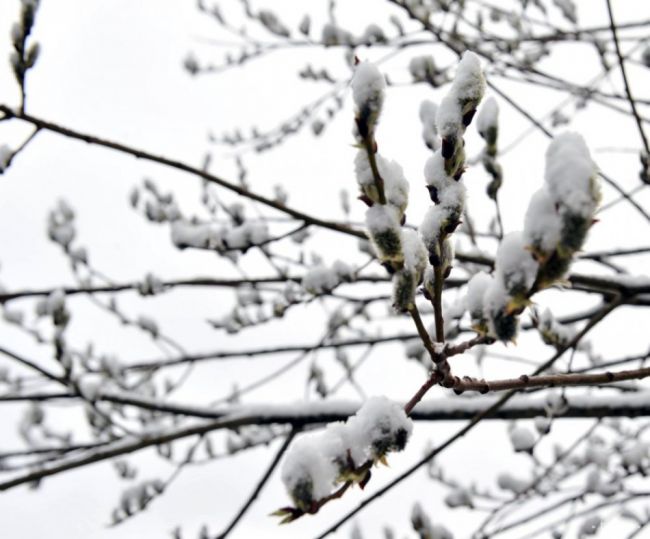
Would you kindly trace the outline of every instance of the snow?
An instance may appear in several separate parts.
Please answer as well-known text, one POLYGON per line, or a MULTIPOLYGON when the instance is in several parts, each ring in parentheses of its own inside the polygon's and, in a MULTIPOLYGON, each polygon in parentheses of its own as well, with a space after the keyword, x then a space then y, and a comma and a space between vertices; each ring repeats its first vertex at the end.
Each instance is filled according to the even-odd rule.
POLYGON ((438 245, 442 227, 443 227, 448 217, 447 211, 440 205, 428 207, 427 211, 419 228, 419 232, 423 241, 430 253, 432 252, 436 253, 440 256, 438 245))
POLYGON ((61 289, 56 289, 50 293, 47 297, 40 300, 36 306, 37 315, 42 316, 49 315, 51 316, 65 308, 65 292, 61 289))
POLYGON ((330 22, 325 24, 322 31, 322 41, 325 46, 349 45, 354 43, 354 38, 350 32, 330 22))
POLYGON ((328 267, 324 264, 320 264, 313 267, 303 276, 301 284, 306 291, 312 294, 316 295, 332 291, 340 282, 339 276, 333 267, 328 267))
POLYGON ((422 280, 427 264, 428 253, 417 232, 411 229, 402 229, 401 242, 404 255, 404 260, 403 267, 393 275, 393 285, 392 304, 399 312, 404 312, 410 309, 415 303, 415 294, 417 286, 422 280))
POLYGON ((435 64, 433 57, 430 55, 424 55, 411 58, 408 68, 413 80, 417 82, 425 82, 429 81, 430 77, 434 75, 437 70, 435 64))
POLYGON ((650 455, 650 448, 647 442, 637 440, 631 445, 623 449, 621 453, 622 462, 625 467, 637 467, 642 468, 650 455))
POLYGON ((411 229, 402 229, 402 244, 404 256, 404 269, 415 274, 418 281, 421 279, 427 264, 427 251, 425 246, 418 235, 417 232, 411 229))
POLYGON ((463 183, 456 181, 452 181, 452 183, 448 183, 439 193, 440 205, 451 210, 459 215, 462 215, 466 196, 466 189, 463 183))
POLYGON ((439 192, 443 190, 454 181, 445 171, 444 160, 440 151, 436 151, 427 161, 425 165, 424 172, 425 180, 428 185, 436 188, 439 192))
POLYGON ((323 498, 331 493, 338 474, 337 468, 333 460, 327 456, 323 445, 325 438, 322 433, 308 433, 295 441, 289 450, 281 471, 281 478, 290 496, 298 508, 308 509, 312 502, 323 498))
POLYGON ((419 111, 419 115, 422 125, 422 137, 427 147, 434 151, 437 150, 440 145, 436 124, 437 105, 433 102, 429 100, 424 100, 421 104, 419 111))
POLYGON ((532 431, 525 427, 521 426, 516 426, 510 430, 509 435, 514 451, 519 452, 530 452, 535 447, 536 439, 532 431))
POLYGON ((524 240, 526 245, 543 255, 548 255, 554 251, 560 241, 562 222, 555 208, 555 204, 549 192, 546 188, 541 188, 531 197, 525 217, 524 226, 524 240))
POLYGON ((171 237, 173 244, 179 248, 193 247, 198 248, 218 249, 223 248, 223 243, 222 232, 217 225, 210 223, 195 224, 182 220, 176 220, 171 223, 171 237))
POLYGON ((561 207, 559 212, 563 213, 567 211, 585 218, 591 218, 599 201, 600 194, 593 179, 596 173, 596 167, 592 160, 588 149, 581 135, 571 132, 566 132, 556 137, 549 146, 546 153, 546 161, 545 180, 552 200, 561 207))
POLYGON ((526 248, 524 237, 522 232, 513 232, 506 235, 501 242, 497 250, 495 262, 495 278, 500 280, 510 295, 516 295, 525 294, 532 286, 535 280, 539 266, 526 248))
POLYGON ((337 482, 343 480, 341 476, 346 471, 350 471, 348 454, 356 469, 370 459, 374 460, 382 458, 390 451, 398 451, 404 448, 412 430, 412 422, 408 418, 400 405, 390 401, 384 397, 371 397, 362 406, 354 416, 349 417, 346 423, 332 423, 324 431, 304 435, 291 446, 282 468, 282 479, 296 506, 303 509, 308 509, 312 503, 329 495, 337 482))
POLYGON ((230 249, 245 249, 251 246, 261 244, 268 240, 268 226, 264 222, 247 221, 242 224, 226 231, 223 238, 224 245, 230 249))
POLYGON ((469 281, 467 286, 466 301, 466 305, 472 319, 479 321, 484 318, 484 299, 486 292, 493 282, 493 277, 485 272, 482 271, 475 274, 469 281))
MULTIPOLYGON (((354 162, 355 173, 358 184, 362 189, 366 187, 374 184, 374 179, 368 158, 367 152, 363 149, 359 149, 355 157, 354 162)), ((383 165, 384 158, 376 154, 376 158, 378 169, 383 165)))
POLYGON ((367 107, 371 109, 374 113, 379 113, 383 102, 384 92, 386 85, 385 78, 374 64, 366 61, 358 64, 355 70, 351 83, 353 94, 353 99, 357 108, 361 110, 367 107))
POLYGON ((488 329, 490 335, 503 341, 511 341, 516 337, 517 331, 517 320, 512 316, 507 314, 507 308, 511 298, 508 293, 501 279, 495 279, 486 291, 484 298, 484 313, 488 323, 488 329))
POLYGON ((101 393, 102 388, 102 384, 105 384, 105 382, 98 379, 87 376, 82 378, 78 381, 78 385, 79 391, 84 399, 92 402, 97 400, 101 393))
POLYGON ((481 67, 479 58, 473 51, 466 51, 463 55, 458 65, 451 92, 456 95, 459 100, 464 101, 470 100, 478 103, 483 97, 485 90, 485 79, 481 67))
POLYGON ((456 136, 462 132, 462 113, 461 106, 455 94, 450 92, 442 100, 437 110, 436 117, 436 125, 438 133, 443 137, 456 136))
POLYGON ((538 416, 534 418, 534 425, 537 432, 542 435, 549 433, 551 428, 552 422, 551 418, 544 416, 538 416))
POLYGON ((570 326, 561 324, 556 321, 549 308, 545 309, 540 317, 538 325, 539 330, 546 344, 562 344, 570 342, 575 335, 575 330, 570 326))
POLYGON ((401 241, 401 231, 398 219, 397 211, 394 207, 377 204, 375 204, 366 211, 366 225, 377 255, 382 261, 401 259, 402 254, 401 241))
MULTIPOLYGON (((376 154, 375 158, 379 174, 384 182, 384 190, 387 203, 399 209, 401 215, 408 205, 408 197, 410 185, 406 179, 402 167, 394 160, 389 161, 379 154, 376 154)), ((378 195, 376 190, 374 177, 368 159, 367 152, 363 149, 358 151, 355 157, 355 172, 358 183, 364 193, 374 202, 378 202, 378 195)))
POLYGON ((497 102, 494 97, 488 97, 480 108, 476 122, 477 129, 480 134, 485 137, 489 129, 498 127, 498 114, 499 110, 497 102))
POLYGON ((164 283, 157 277, 151 273, 147 273, 142 281, 138 285, 138 291, 142 296, 154 295, 158 294, 164 291, 164 283))
POLYGON ((459 62, 453 83, 447 95, 443 98, 437 111, 436 120, 437 130, 443 138, 460 138, 464 132, 463 116, 475 109, 482 98, 485 90, 485 80, 478 57, 474 52, 466 51, 459 62))
MULTIPOLYGON (((371 397, 366 401, 356 415, 349 419, 347 424, 354 434, 350 437, 357 443, 352 449, 352 455, 363 453, 368 457, 377 458, 381 457, 390 451, 399 451, 404 448, 412 431, 413 426, 412 422, 406 415, 402 407, 384 397, 371 397)), ((355 463, 360 464, 355 458, 355 463)))
POLYGON ((505 472, 498 475, 497 479, 497 483, 500 488, 504 490, 510 491, 516 494, 520 494, 527 490, 530 483, 524 479, 518 478, 507 472, 505 472))

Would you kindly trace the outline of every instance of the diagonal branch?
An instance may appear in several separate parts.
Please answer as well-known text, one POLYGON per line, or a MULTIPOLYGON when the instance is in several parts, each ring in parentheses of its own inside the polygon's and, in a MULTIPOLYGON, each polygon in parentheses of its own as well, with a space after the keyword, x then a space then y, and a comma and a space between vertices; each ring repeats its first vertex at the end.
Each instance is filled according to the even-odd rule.
POLYGON ((71 139, 79 140, 87 143, 115 150, 144 160, 154 162, 178 170, 198 176, 208 182, 213 183, 244 197, 268 206, 308 224, 331 230, 359 238, 366 238, 365 233, 338 223, 321 219, 284 205, 280 202, 267 198, 205 171, 177 160, 155 155, 151 153, 130 146, 77 131, 33 116, 19 111, 15 111, 6 105, 0 103, 0 110, 8 119, 15 118, 26 122, 40 129, 59 134, 71 139))

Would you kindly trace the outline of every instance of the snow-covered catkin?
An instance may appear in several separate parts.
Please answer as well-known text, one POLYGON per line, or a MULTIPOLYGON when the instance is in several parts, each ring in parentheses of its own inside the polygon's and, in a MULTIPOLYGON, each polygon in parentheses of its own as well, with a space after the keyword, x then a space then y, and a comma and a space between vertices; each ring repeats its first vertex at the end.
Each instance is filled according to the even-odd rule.
POLYGON ((547 287, 563 276, 569 268, 573 256, 583 245, 589 229, 593 223, 595 213, 601 197, 596 167, 584 140, 578 133, 567 132, 560 135, 552 141, 546 153, 545 186, 531 200, 526 217, 526 227, 524 233, 530 249, 540 263, 539 288, 547 287))
POLYGON ((386 85, 384 77, 375 65, 369 62, 362 62, 357 65, 352 81, 353 99, 355 103, 356 111, 355 119, 358 135, 361 140, 369 139, 373 138, 375 130, 382 107, 384 98, 384 90, 386 85))
POLYGON ((483 165, 486 171, 492 178, 486 189, 488 195, 491 199, 496 200, 498 191, 501 187, 503 180, 503 174, 501 165, 496 161, 497 151, 498 127, 498 105, 494 97, 489 97, 482 106, 477 119, 477 129, 480 135, 485 141, 486 145, 483 153, 482 160, 483 165))
POLYGON ((403 264, 404 259, 404 255, 402 251, 401 234, 400 226, 395 209, 386 205, 375 204, 366 211, 366 225, 376 254, 382 263, 389 265, 389 269, 394 270, 400 269, 403 264))
POLYGON ((433 102, 429 100, 424 100, 421 104, 419 111, 419 115, 422 125, 422 137, 425 144, 430 150, 435 151, 440 147, 440 143, 438 139, 438 134, 436 124, 437 105, 433 102))
POLYGON ((390 401, 384 397, 372 397, 367 400, 355 415, 351 417, 344 423, 335 423, 328 425, 324 432, 305 434, 294 443, 288 453, 282 468, 282 480, 296 508, 302 512, 313 513, 319 509, 318 502, 329 496, 337 485, 346 481, 361 482, 367 480, 369 472, 369 464, 384 462, 386 455, 390 452, 404 449, 412 431, 412 422, 399 404, 390 401))
POLYGON ((402 241, 404 256, 404 264, 402 269, 396 272, 393 276, 393 305, 396 310, 400 312, 408 312, 415 304, 415 293, 417 287, 422 281, 427 264, 427 250, 417 233, 413 230, 409 229, 402 229, 402 241))
MULTIPOLYGON (((464 211, 465 189, 460 181, 465 165, 465 157, 463 135, 483 95, 485 82, 478 58, 474 53, 466 52, 459 63, 455 78, 449 91, 436 110, 436 129, 442 138, 442 145, 427 162, 425 166, 425 177, 431 200, 436 205, 428 209, 419 228, 420 235, 429 253, 429 261, 435 268, 440 268, 443 276, 449 272, 453 258, 453 250, 447 238, 459 225, 464 211)), ((424 102, 421 111, 421 115, 425 128, 434 109, 434 105, 424 102)))
MULTIPOLYGON (((600 191, 596 174, 596 169, 584 140, 577 133, 566 133, 557 137, 549 146, 546 155, 545 186, 532 196, 526 215, 524 231, 509 234, 504 238, 497 251, 494 280, 485 291, 483 309, 483 314, 488 323, 488 334, 503 341, 513 340, 517 334, 518 316, 529 303, 530 297, 536 292, 549 286, 563 276, 570 266, 573 255, 583 244, 600 199, 600 191)), ((478 308, 472 317, 478 319, 478 308)), ((478 331, 483 330, 478 323, 478 331)))
POLYGON ((481 333, 487 333, 487 319, 484 310, 484 299, 486 292, 493 282, 493 277, 482 271, 475 274, 468 282, 465 304, 470 315, 472 326, 475 330, 481 333))

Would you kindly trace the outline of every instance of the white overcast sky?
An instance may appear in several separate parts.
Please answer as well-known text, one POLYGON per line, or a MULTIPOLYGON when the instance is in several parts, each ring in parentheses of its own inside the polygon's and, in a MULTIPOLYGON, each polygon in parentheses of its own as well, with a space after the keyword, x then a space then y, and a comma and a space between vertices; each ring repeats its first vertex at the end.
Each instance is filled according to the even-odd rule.
MULTIPOLYGON (((346 73, 339 53, 308 50, 279 54, 221 75, 192 78, 182 70, 182 61, 190 49, 202 59, 220 62, 222 53, 201 38, 222 36, 213 22, 199 15, 192 0, 42 0, 34 35, 41 44, 42 55, 28 80, 28 112, 76 129, 200 165, 207 148, 207 132, 254 125, 270 127, 321 93, 324 88, 297 80, 296 71, 308 61, 327 61, 338 76, 346 73)), ((47 210, 62 196, 77 209, 79 242, 89 247, 92 262, 118 281, 139 279, 149 270, 164 278, 200 275, 235 276, 235 270, 205 253, 178 252, 170 246, 168 227, 148 224, 127 207, 131 186, 150 176, 177 195, 186 208, 198 207, 200 181, 193 177, 43 132, 0 179, 0 282, 8 289, 74 284, 63 257, 45 236, 47 210)), ((204 522, 214 534, 230 520, 272 455, 268 450, 259 450, 184 472, 169 492, 141 515, 115 529, 105 527, 121 488, 110 464, 97 465, 48 479, 38 491, 21 488, 0 495, 0 536, 10 538, 162 538, 178 523, 192 533, 204 522)), ((252 189, 270 195, 275 183, 282 183, 290 193, 289 203, 321 216, 342 219, 337 196, 343 186, 353 191, 350 100, 341 115, 320 139, 299 136, 279 152, 247 159, 252 189)), ((389 95, 378 138, 383 152, 402 163, 415 195, 408 214, 419 215, 429 202, 420 184, 426 152, 421 143, 417 111, 422 98, 439 99, 442 93, 420 86, 394 89, 389 95)), ((178 296, 157 298, 146 304, 131 295, 122 304, 134 314, 148 310, 160 314, 161 326, 194 351, 219 348, 223 341, 202 320, 221 311, 220 297, 211 292, 193 291, 178 296)), ((317 515, 280 529, 266 515, 288 501, 277 478, 267 488, 232 538, 309 538, 363 498, 356 491, 317 515)), ((466 480, 491 481, 496 470, 526 468, 524 456, 510 457, 501 425, 484 425, 443 457, 443 462, 466 480)), ((541 185, 546 139, 535 132, 502 161, 506 174, 502 206, 507 230, 520 229, 528 198, 541 185)), ((391 524, 402 537, 414 500, 432 500, 424 507, 443 522, 463 528, 464 524, 440 502, 440 489, 419 475, 362 514, 367 537, 376 537, 382 524, 391 524)), ((79 297, 71 330, 79 345, 90 340, 131 360, 159 355, 157 348, 133 331, 123 330, 96 313, 79 297)), ((582 132, 591 148, 639 145, 633 122, 597 108, 576 116, 571 128, 582 132)), ((648 237, 648 225, 623 205, 604 213, 589 242, 601 248, 637 245, 640 237, 648 237)), ((9 67, 9 29, 19 10, 19 0, 0 0, 0 102, 16 105, 18 92, 9 67)), ((185 394, 187 401, 208 402, 228 392, 234 378, 255 377, 271 366, 232 365, 229 378, 214 368, 205 379, 193 381, 196 394, 185 394)), ((427 439, 439 441, 461 425, 450 423, 429 428, 419 425, 412 450, 391 459, 391 469, 378 471, 369 488, 370 493, 415 459, 427 439)), ((627 156, 595 153, 597 162, 628 189, 637 185, 638 164, 627 156)), ((422 371, 405 367, 404 380, 387 379, 378 366, 365 372, 380 391, 403 400, 422 371)), ((502 83, 527 107, 540 116, 563 100, 561 95, 543 94, 502 83)), ((599 72, 599 64, 577 47, 571 56, 551 60, 570 64, 572 79, 583 83, 599 72)), ((635 320, 630 314, 609 319, 595 343, 605 355, 617 351, 616 335, 635 320)), ((0 330, 2 344, 46 360, 49 353, 3 325, 0 330)), ((526 130, 527 122, 502 103, 501 139, 505 145, 526 130)), ((3 404, 1 449, 17 447, 20 441, 12 426, 22 407, 3 404)), ((650 2, 616 1, 619 22, 650 17, 650 2)), ((354 241, 319 233, 328 262, 353 249, 354 241)), ((341 2, 359 30, 368 22, 368 11, 380 1, 341 2)), ((579 1, 579 13, 586 26, 603 21, 604 2, 579 1)), ((236 178, 235 167, 226 152, 214 154, 211 171, 228 178, 236 178)), ((295 27, 307 2, 271 2, 295 27)), ((144 453, 133 458, 145 477, 169 473, 144 453)), ((18 144, 27 130, 0 123, 0 143, 18 144)), ((319 336, 317 324, 295 322, 298 342, 310 342, 319 336)), ((382 66, 407 81, 408 55, 400 55, 382 66)), ((302 393, 303 372, 286 380, 287 394, 298 400, 302 393)), ((558 426, 559 435, 585 429, 586 423, 575 421, 558 426)), ((636 88, 650 88, 650 76, 638 70, 634 74, 636 88)), ((478 153, 481 144, 473 129, 468 137, 468 153, 478 153)), ((265 344, 287 340, 272 329, 263 333, 265 344)), ((483 184, 470 187, 470 204, 483 198, 483 184)), ((477 203, 471 208, 484 223, 489 211, 477 203)), ((78 418, 63 414, 60 421, 74 423, 78 418)), ((379 60, 381 53, 371 49, 368 59, 379 60)), ((278 398, 263 391, 256 400, 278 398)), ((245 337, 226 346, 248 345, 245 337)), ((641 262, 634 271, 648 273, 641 262)), ((647 192, 639 198, 650 206, 647 192)), ((605 189, 606 202, 615 195, 605 189)), ((618 75, 611 83, 620 90, 618 75)))

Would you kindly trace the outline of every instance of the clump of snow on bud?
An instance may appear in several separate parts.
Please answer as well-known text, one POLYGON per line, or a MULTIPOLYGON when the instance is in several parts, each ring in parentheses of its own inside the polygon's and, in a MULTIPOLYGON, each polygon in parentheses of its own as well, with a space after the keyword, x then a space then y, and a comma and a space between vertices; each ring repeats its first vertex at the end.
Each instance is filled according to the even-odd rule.
POLYGON ((414 426, 400 405, 391 401, 384 397, 372 397, 367 400, 359 411, 353 417, 348 420, 348 427, 355 433, 354 438, 364 445, 367 457, 374 458, 380 458, 390 451, 401 451, 405 447, 414 426))
POLYGON ((383 261, 401 261, 403 257, 401 243, 401 233, 397 210, 391 206, 376 204, 366 210, 366 225, 368 229, 372 244, 379 259, 383 261))
POLYGON ((213 223, 204 223, 196 224, 182 220, 176 220, 171 223, 171 235, 172 243, 177 247, 182 249, 188 247, 212 249, 218 249, 223 248, 223 231, 213 223))
POLYGON ((393 305, 399 312, 404 312, 410 309, 415 303, 415 294, 417 286, 422 280, 427 264, 427 250, 417 233, 413 230, 409 229, 402 229, 402 236, 401 240, 404 257, 403 267, 393 275, 393 305))
POLYGON ((458 65, 452 88, 452 92, 456 94, 460 101, 464 101, 471 100, 476 102, 477 105, 484 95, 486 84, 479 58, 473 51, 466 51, 458 65))
POLYGON ((282 480, 297 508, 307 511, 312 507, 313 503, 329 495, 337 483, 348 480, 355 475, 355 470, 369 460, 382 460, 389 451, 401 451, 405 446, 412 430, 412 422, 406 415, 401 406, 383 397, 372 397, 366 401, 356 414, 343 423, 330 424, 324 431, 303 436, 294 443, 288 453, 282 468, 282 480))
POLYGON ((551 253, 558 245, 561 235, 562 222, 556 210, 554 202, 549 192, 546 188, 541 188, 531 197, 525 217, 524 226, 524 241, 536 252, 543 256, 551 253))
POLYGON ((453 179, 445 172, 444 159, 439 151, 436 151, 427 161, 425 165, 424 172, 425 180, 428 186, 435 187, 439 192, 443 190, 453 182, 455 183, 453 179))
POLYGON ((497 483, 499 488, 518 494, 525 492, 528 488, 530 483, 524 479, 518 478, 507 472, 505 472, 498 475, 497 479, 497 483))
POLYGON ((416 231, 409 229, 402 229, 402 241, 404 256, 404 269, 413 273, 417 276, 417 281, 421 280, 423 274, 427 264, 427 250, 416 231))
POLYGON ((508 313, 508 306, 510 302, 510 297, 501 279, 495 279, 486 291, 484 298, 484 314, 488 322, 488 333, 492 336, 500 340, 505 342, 514 340, 518 331, 518 321, 516 316, 508 313))
POLYGON ((549 414, 555 416, 563 415, 568 410, 569 402, 565 394, 556 391, 547 393, 545 400, 545 405, 549 414))
POLYGON ((328 496, 332 490, 337 476, 337 470, 334 462, 327 458, 322 449, 322 435, 318 433, 305 435, 293 443, 283 466, 281 476, 283 482, 297 508, 308 510, 312 502, 328 496))
POLYGON ((415 56, 409 62, 408 70, 415 82, 431 82, 429 83, 437 82, 435 79, 438 71, 433 58, 431 55, 415 56))
MULTIPOLYGON (((387 203, 393 206, 399 210, 400 214, 403 214, 408 204, 408 196, 410 186, 404 175, 401 165, 393 160, 388 160, 379 154, 375 155, 378 172, 384 182, 384 191, 387 203)), ((375 203, 379 201, 379 196, 376 188, 374 176, 365 150, 359 150, 355 158, 355 170, 357 181, 363 193, 375 203)))
POLYGON ((611 452, 610 450, 601 439, 597 438, 590 439, 587 447, 585 450, 584 458, 585 462, 594 464, 600 468, 606 470, 608 469, 611 452))
POLYGON ((585 218, 591 218, 598 202, 600 195, 597 185, 593 180, 596 173, 596 168, 585 142, 581 135, 571 132, 566 132, 556 137, 549 146, 546 153, 546 163, 545 178, 551 197, 555 203, 560 206, 560 212, 569 211, 585 218))
POLYGON ((254 245, 258 245, 267 241, 269 237, 267 224, 263 222, 247 221, 242 224, 226 231, 223 240, 226 247, 230 249, 245 249, 254 245))
POLYGON ((510 440, 514 450, 517 452, 530 452, 535 447, 536 439, 532 431, 525 427, 521 426, 516 426, 510 430, 509 434, 510 440))
POLYGON ((461 106, 455 94, 449 93, 443 99, 437 109, 436 116, 436 124, 437 130, 443 138, 453 135, 457 135, 462 129, 462 111, 461 106))
POLYGON ((522 232, 513 232, 506 235, 501 242, 497 250, 495 264, 495 277, 501 280, 505 288, 511 295, 520 294, 525 294, 532 286, 537 275, 538 265, 526 248, 524 237, 522 232))
POLYGON ((649 444, 642 441, 635 441, 633 444, 625 448, 621 452, 622 463, 625 468, 634 467, 643 468, 650 454, 650 448, 649 444))
POLYGON ((357 110, 357 124, 360 130, 360 137, 365 137, 364 128, 368 132, 373 131, 382 107, 386 82, 384 77, 376 66, 369 62, 361 62, 356 66, 353 78, 351 84, 353 93, 353 97, 357 110), (360 125, 365 124, 365 128, 360 125))
POLYGON ((544 416, 538 416, 534 418, 534 425, 536 430, 539 434, 544 435, 549 433, 551 429, 552 421, 550 417, 544 416))
POLYGON ((465 301, 472 320, 481 321, 484 317, 484 298, 486 292, 493 282, 493 277, 485 272, 482 271, 475 274, 469 281, 467 287, 467 292, 465 301))
POLYGON ((342 282, 350 282, 354 280, 355 275, 354 270, 351 266, 344 262, 337 260, 333 265, 329 267, 324 264, 318 264, 310 269, 302 278, 302 285, 305 290, 312 294, 320 294, 332 291, 337 286, 342 282))
POLYGON ((422 137, 427 147, 433 151, 435 151, 439 148, 440 144, 436 125, 437 105, 433 102, 429 100, 424 100, 421 104, 419 111, 419 115, 422 125, 422 137))
POLYGON ((482 105, 477 118, 477 130, 484 139, 490 129, 496 129, 498 126, 498 116, 499 110, 497 102, 494 97, 489 97, 482 105))
POLYGON ((458 214, 459 219, 464 207, 466 195, 466 189, 463 183, 455 181, 447 184, 441 191, 439 196, 440 200, 440 205, 451 210, 457 214, 458 214))
POLYGON ((427 211, 419 228, 419 232, 423 241, 430 253, 433 252, 439 252, 439 239, 441 234, 441 230, 445 225, 447 214, 440 206, 430 206, 427 211))

